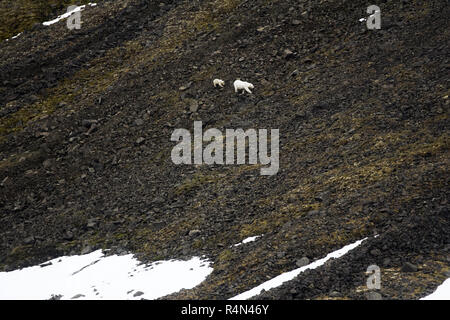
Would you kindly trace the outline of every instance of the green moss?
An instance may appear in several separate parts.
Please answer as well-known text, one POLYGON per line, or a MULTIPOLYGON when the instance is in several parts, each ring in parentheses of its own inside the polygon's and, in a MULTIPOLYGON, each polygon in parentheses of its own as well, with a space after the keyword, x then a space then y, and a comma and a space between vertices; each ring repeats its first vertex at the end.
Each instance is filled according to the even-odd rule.
POLYGON ((198 173, 182 182, 180 185, 175 188, 175 194, 179 195, 188 193, 195 189, 202 188, 206 185, 208 184, 217 182, 219 178, 217 176, 213 175, 205 175, 201 173, 198 173))
MULTIPOLYGON (((121 73, 125 73, 130 70, 122 67, 135 52, 141 48, 135 41, 131 41, 125 44, 125 53, 119 48, 113 48, 103 57, 92 60, 90 68, 80 70, 71 77, 61 80, 56 87, 48 90, 48 92, 41 96, 38 102, 31 104, 22 106, 18 111, 0 119, 0 139, 10 133, 22 130, 31 121, 35 121, 55 112, 61 106, 66 106, 65 112, 74 112, 70 108, 77 108, 82 99, 92 99, 98 94, 102 92, 116 81, 121 73), (85 97, 83 88, 89 88, 90 95, 85 97), (109 70, 107 73, 103 70, 109 70)), ((14 100, 7 105, 17 103, 14 100)))

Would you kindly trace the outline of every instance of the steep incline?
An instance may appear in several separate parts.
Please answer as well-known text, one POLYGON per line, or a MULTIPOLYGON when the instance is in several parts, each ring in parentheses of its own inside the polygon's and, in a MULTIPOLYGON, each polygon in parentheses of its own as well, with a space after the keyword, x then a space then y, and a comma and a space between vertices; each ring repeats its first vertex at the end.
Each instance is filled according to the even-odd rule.
POLYGON ((264 294, 262 298, 364 298, 367 266, 377 263, 382 269, 382 296, 389 299, 422 297, 444 281, 450 262, 450 235, 448 207, 449 174, 448 87, 449 59, 449 7, 446 1, 379 1, 382 12, 382 30, 370 31, 358 20, 366 15, 367 1, 355 0, 311 1, 224 0, 174 1, 104 1, 82 12, 82 29, 69 31, 63 22, 47 27, 38 27, 0 45, 0 271, 38 263, 61 255, 110 248, 119 253, 129 249, 145 261, 206 255, 214 261, 214 273, 197 288, 179 293, 169 298, 229 298, 282 273, 297 268, 296 261, 304 256, 312 261, 363 237, 372 237, 347 258, 306 273, 287 285, 264 294), (201 120, 206 128, 280 129, 280 171, 275 176, 260 176, 260 165, 220 166, 175 166, 171 160, 171 134, 175 128, 193 129, 193 121, 201 120), (231 85, 237 77, 255 83, 254 95, 235 95, 231 85), (224 78, 227 87, 221 90, 212 87, 213 78, 224 78), (253 242, 231 248, 246 237, 264 235, 253 242), (415 272, 402 272, 407 261, 419 269, 415 272))

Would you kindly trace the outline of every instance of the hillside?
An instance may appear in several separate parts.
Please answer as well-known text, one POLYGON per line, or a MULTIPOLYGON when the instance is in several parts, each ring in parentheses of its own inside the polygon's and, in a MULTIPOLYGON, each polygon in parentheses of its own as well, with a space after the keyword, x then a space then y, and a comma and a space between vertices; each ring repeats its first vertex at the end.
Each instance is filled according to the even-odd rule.
MULTIPOLYGON (((213 263, 214 272, 199 286, 165 297, 172 299, 227 299, 252 288, 269 279, 298 267, 303 256, 311 262, 360 239, 369 238, 345 257, 304 273, 283 285, 257 297, 267 299, 366 299, 366 267, 375 264, 381 268, 382 299, 417 299, 433 292, 450 274, 449 159, 449 7, 447 1, 378 1, 382 12, 382 29, 369 31, 359 19, 366 16, 367 0, 307 0, 215 0, 181 1, 108 0, 82 11, 82 29, 68 30, 64 21, 48 26, 34 25, 17 15, 16 27, 0 33, 3 40, 25 29, 18 38, 0 41, 0 272, 32 265, 63 255, 86 253, 102 248, 118 253, 131 252, 144 262, 206 255, 213 263), (204 128, 280 129, 280 167, 277 175, 261 176, 260 165, 174 165, 170 150, 177 144, 169 139, 176 128, 193 129, 194 121, 202 121, 204 128), (255 84, 253 94, 235 94, 232 84, 237 77, 255 84), (212 79, 221 78, 227 83, 223 89, 213 88, 212 79), (251 236, 262 236, 244 245, 232 246, 251 236)), ((69 1, 55 1, 54 10, 62 14, 69 1)), ((40 22, 57 17, 46 11, 39 14, 40 22)), ((1 0, 2 18, 10 13, 1 0)))

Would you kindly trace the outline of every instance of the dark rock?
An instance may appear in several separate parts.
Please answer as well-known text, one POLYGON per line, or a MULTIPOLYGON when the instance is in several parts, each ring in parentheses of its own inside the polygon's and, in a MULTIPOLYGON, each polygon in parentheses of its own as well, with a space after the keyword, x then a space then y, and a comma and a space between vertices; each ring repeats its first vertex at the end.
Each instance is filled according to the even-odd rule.
POLYGON ((41 269, 43 267, 44 267, 52 265, 52 262, 48 262, 46 263, 40 264, 41 269))
POLYGON ((391 262, 391 259, 389 258, 385 258, 383 261, 383 266, 387 267, 390 266, 391 262))
POLYGON ((86 128, 90 128, 93 124, 97 124, 97 120, 93 120, 85 119, 86 120, 82 120, 82 126, 86 128))
POLYGON ((33 244, 35 241, 35 240, 34 236, 31 236, 27 237, 23 240, 24 244, 29 245, 29 244, 33 244))
POLYGON ((69 241, 73 240, 74 236, 72 232, 71 231, 67 231, 64 235, 63 238, 64 240, 68 240, 69 241))
POLYGON ((141 296, 145 293, 141 291, 138 291, 134 293, 133 296, 136 297, 141 296))
POLYGON ((299 70, 297 69, 296 69, 289 75, 292 77, 294 77, 298 75, 299 74, 299 70))
POLYGON ((401 270, 403 272, 416 272, 418 271, 418 267, 413 264, 409 262, 407 262, 402 265, 401 270))
POLYGON ((372 249, 370 252, 370 254, 374 256, 378 256, 381 255, 381 251, 378 249, 372 249))

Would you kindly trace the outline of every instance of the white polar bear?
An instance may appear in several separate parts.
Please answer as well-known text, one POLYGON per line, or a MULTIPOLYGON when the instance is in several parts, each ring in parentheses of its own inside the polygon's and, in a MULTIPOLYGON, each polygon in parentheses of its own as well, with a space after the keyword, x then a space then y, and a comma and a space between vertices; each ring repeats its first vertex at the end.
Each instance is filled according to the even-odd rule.
POLYGON ((217 85, 222 88, 224 87, 225 83, 223 80, 219 79, 214 79, 213 81, 214 87, 217 87, 217 85))
POLYGON ((243 81, 239 80, 236 80, 234 83, 235 92, 237 92, 241 90, 244 90, 251 94, 252 92, 249 90, 254 88, 254 85, 248 82, 243 81))

